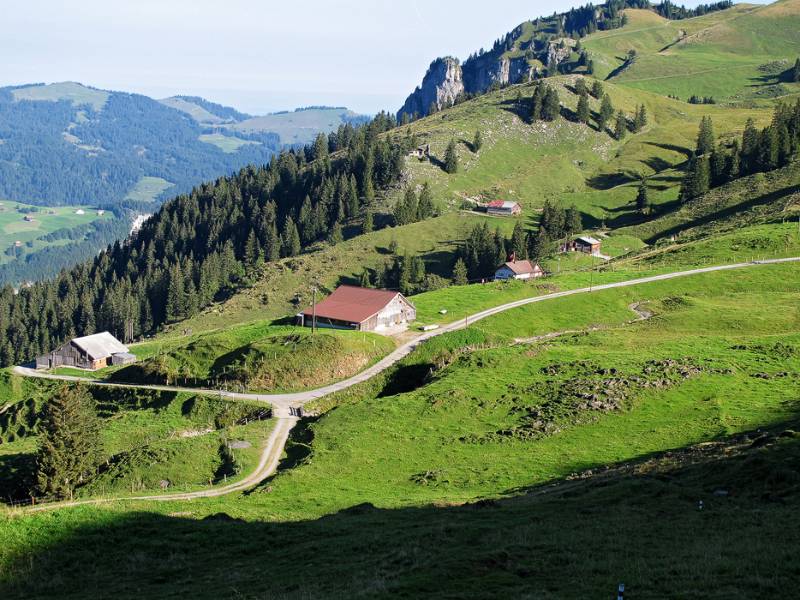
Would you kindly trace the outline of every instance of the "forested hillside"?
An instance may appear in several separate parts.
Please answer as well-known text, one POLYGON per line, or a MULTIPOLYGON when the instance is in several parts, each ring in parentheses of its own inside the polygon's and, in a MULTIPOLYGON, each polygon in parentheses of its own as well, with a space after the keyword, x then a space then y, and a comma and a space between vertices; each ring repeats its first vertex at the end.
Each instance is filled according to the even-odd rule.
POLYGON ((0 293, 0 362, 4 365, 24 361, 74 335, 109 330, 122 338, 127 325, 138 336, 166 323, 189 316, 219 296, 231 292, 255 274, 262 261, 297 255, 311 243, 328 236, 333 244, 343 238, 343 225, 363 216, 374 201, 376 193, 396 183, 401 175, 407 140, 378 136, 395 125, 394 117, 380 114, 368 125, 357 129, 347 125, 327 137, 320 135, 314 145, 299 151, 282 152, 263 167, 251 166, 230 177, 221 178, 165 203, 128 244, 117 243, 92 261, 63 272, 58 278, 15 291, 7 285, 0 293))
POLYGON ((141 179, 147 177, 163 179, 164 187, 150 197, 138 199, 153 201, 167 193, 188 192, 197 182, 220 176, 249 163, 265 163, 280 146, 280 139, 276 135, 257 144, 243 145, 233 154, 198 139, 205 131, 199 124, 182 113, 142 95, 95 90, 75 84, 54 84, 49 86, 31 86, 0 89, 0 193, 0 197, 43 205, 89 204, 107 207, 137 199, 128 197, 141 179))

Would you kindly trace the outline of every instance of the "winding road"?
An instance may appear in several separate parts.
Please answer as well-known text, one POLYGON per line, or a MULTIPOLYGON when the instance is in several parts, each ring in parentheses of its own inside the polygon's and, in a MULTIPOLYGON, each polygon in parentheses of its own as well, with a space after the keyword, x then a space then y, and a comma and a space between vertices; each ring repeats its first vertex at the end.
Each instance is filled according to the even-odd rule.
POLYGON ((400 346, 381 360, 353 377, 323 387, 301 392, 277 394, 238 393, 213 390, 162 385, 129 384, 113 383, 70 376, 50 374, 19 366, 14 368, 15 373, 22 376, 67 381, 79 381, 89 385, 157 390, 212 395, 224 398, 258 401, 271 404, 276 424, 262 451, 258 465, 253 472, 237 482, 205 490, 181 493, 92 499, 43 504, 25 509, 29 511, 44 510, 90 504, 98 504, 119 501, 168 501, 215 497, 251 488, 275 472, 291 430, 298 420, 292 409, 299 408, 310 401, 344 390, 367 380, 396 364, 428 339, 450 332, 462 329, 475 322, 502 312, 531 304, 569 296, 631 286, 713 272, 787 263, 800 262, 800 257, 790 257, 714 266, 674 272, 588 287, 574 289, 521 299, 484 310, 435 330, 423 333, 400 346))

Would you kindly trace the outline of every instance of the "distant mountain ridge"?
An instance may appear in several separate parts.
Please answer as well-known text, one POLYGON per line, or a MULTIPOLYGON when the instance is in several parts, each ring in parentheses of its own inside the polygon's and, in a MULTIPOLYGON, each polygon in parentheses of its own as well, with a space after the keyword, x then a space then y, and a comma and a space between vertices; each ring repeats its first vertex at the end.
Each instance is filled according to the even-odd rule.
POLYGON ((315 108, 277 115, 254 116, 196 96, 179 96, 158 100, 143 95, 103 90, 73 82, 0 87, 0 198, 40 205, 95 205, 107 208, 124 207, 152 212, 146 205, 190 190, 194 185, 232 172, 248 164, 263 164, 284 147, 308 143, 320 132, 327 133, 347 122, 357 122, 365 118, 344 108, 315 108))

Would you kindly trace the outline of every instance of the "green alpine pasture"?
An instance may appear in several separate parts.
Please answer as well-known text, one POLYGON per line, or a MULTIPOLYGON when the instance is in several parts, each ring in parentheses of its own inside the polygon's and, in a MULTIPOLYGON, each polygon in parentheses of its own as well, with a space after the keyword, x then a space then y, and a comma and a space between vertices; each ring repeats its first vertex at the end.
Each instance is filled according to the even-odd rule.
POLYGON ((97 220, 114 218, 109 212, 99 215, 97 209, 85 206, 40 207, 7 200, 0 200, 0 260, 0 264, 12 261, 16 257, 51 246, 57 246, 71 243, 68 238, 49 240, 40 239, 44 236, 55 231, 69 229, 82 225, 87 225, 97 220), (21 242, 20 248, 16 246, 16 242, 21 242))
POLYGON ((142 176, 124 198, 127 200, 141 202, 153 202, 165 191, 173 185, 173 184, 160 177, 142 176))

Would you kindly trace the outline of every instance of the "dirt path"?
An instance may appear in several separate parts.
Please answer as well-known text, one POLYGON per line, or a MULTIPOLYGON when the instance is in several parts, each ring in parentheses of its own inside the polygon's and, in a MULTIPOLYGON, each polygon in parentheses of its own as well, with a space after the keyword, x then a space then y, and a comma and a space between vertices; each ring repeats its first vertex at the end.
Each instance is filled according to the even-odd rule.
MULTIPOLYGON (((118 384, 43 373, 25 367, 14 367, 14 373, 23 376, 69 381, 80 381, 89 385, 198 393, 218 396, 224 398, 253 400, 272 404, 276 425, 262 452, 261 459, 255 471, 236 483, 206 490, 172 494, 136 496, 45 504, 25 510, 43 510, 88 504, 101 504, 115 501, 136 500, 166 501, 213 497, 244 490, 257 484, 275 471, 289 434, 298 419, 292 415, 291 408, 301 407, 312 400, 343 390, 365 381, 396 364, 425 341, 442 334, 462 329, 475 322, 506 311, 531 304, 574 295, 632 286, 706 273, 794 262, 800 262, 800 257, 792 257, 706 267, 651 276, 619 282, 569 290, 531 297, 490 308, 432 331, 424 333, 400 346, 380 361, 351 378, 313 390, 283 394, 255 394, 226 392, 169 386, 153 385, 118 384)), ((651 313, 641 308, 641 304, 637 303, 630 308, 639 315, 639 320, 650 318, 651 313)), ((560 336, 568 332, 555 332, 560 336)), ((546 334, 552 338, 556 334, 546 334)))

